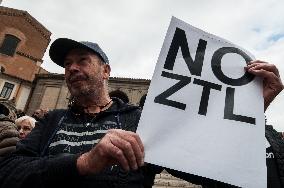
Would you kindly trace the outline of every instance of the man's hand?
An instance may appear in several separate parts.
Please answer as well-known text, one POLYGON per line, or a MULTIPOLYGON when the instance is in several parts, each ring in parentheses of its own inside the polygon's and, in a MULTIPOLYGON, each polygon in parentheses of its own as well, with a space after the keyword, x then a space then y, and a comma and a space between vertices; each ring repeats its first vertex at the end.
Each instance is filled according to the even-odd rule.
POLYGON ((263 78, 263 88, 264 106, 265 111, 269 105, 274 99, 283 89, 284 87, 280 77, 279 72, 276 66, 263 61, 257 60, 253 61, 251 61, 245 69, 250 73, 263 78))
POLYGON ((138 135, 138 134, 129 131, 125 131, 120 129, 110 129, 106 134, 100 141, 97 145, 88 152, 80 156, 77 160, 77 166, 78 170, 81 175, 94 174, 100 172, 105 168, 114 165, 120 165, 123 169, 127 171, 132 170, 136 170, 144 164, 144 147, 138 135))

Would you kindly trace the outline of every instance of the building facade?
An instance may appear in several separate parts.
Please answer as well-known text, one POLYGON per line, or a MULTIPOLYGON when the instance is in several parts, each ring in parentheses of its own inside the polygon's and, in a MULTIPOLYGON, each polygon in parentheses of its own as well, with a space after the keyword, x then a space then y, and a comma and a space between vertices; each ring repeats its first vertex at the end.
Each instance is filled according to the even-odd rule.
MULTIPOLYGON (((50 109, 48 110, 56 109, 67 108, 70 97, 70 94, 66 85, 63 74, 38 74, 34 82, 34 89, 29 101, 29 104, 26 110, 27 114, 32 114, 35 110, 40 108, 43 109, 50 109)), ((147 93, 150 82, 150 80, 142 79, 118 78, 114 78, 112 76, 109 80, 109 90, 110 96, 119 98, 126 102, 136 105, 140 105, 143 101, 147 93)))
POLYGON ((13 100, 18 109, 25 110, 32 90, 32 84, 36 74, 41 73, 49 73, 40 67, 43 61, 42 59, 50 40, 51 32, 50 32, 26 11, 18 10, 0 6, 0 64, 1 68, 0 79, 0 97, 3 98, 13 100))

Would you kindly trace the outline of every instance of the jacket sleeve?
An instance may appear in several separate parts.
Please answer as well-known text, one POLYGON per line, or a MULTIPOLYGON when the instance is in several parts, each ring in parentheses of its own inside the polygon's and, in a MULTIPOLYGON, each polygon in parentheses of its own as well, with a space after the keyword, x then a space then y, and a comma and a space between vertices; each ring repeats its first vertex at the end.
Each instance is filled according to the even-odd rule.
POLYGON ((41 147, 41 142, 46 133, 46 126, 53 126, 49 124, 49 114, 44 119, 37 123, 36 127, 32 131, 26 138, 17 143, 17 147, 16 151, 4 159, 0 163, 0 187, 3 188, 14 187, 12 188, 27 187, 49 187, 54 184, 59 184, 68 178, 68 181, 77 180, 79 176, 76 166, 76 162, 78 155, 49 156, 40 157, 41 147))
POLYGON ((163 170, 164 168, 159 166, 148 163, 146 164, 142 167, 141 168, 144 178, 143 183, 144 188, 152 188, 152 187, 154 184, 154 182, 156 174, 160 174, 163 170))

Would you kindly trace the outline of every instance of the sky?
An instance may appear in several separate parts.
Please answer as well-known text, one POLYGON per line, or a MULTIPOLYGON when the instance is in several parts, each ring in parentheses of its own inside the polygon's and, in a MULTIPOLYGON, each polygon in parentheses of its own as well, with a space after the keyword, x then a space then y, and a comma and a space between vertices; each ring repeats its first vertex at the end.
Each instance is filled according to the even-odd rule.
MULTIPOLYGON (((171 17, 174 16, 200 29, 228 40, 252 53, 257 58, 275 64, 279 69, 281 77, 284 78, 284 18, 283 13, 284 5, 284 1, 278 0, 203 0, 114 0, 84 0, 80 1, 70 0, 46 0, 42 1, 36 0, 2 0, 1 5, 8 7, 27 11, 31 15, 47 28, 52 33, 51 38, 51 42, 60 37, 65 37, 83 41, 90 41, 97 42, 102 48, 108 56, 112 69, 111 76, 118 77, 151 79, 170 21, 171 17)), ((279 131, 284 131, 284 115, 282 111, 284 106, 284 91, 278 95, 265 113, 269 124, 271 124, 279 131)), ((64 73, 64 70, 52 62, 48 56, 48 48, 44 56, 44 61, 42 67, 53 73, 64 73)))

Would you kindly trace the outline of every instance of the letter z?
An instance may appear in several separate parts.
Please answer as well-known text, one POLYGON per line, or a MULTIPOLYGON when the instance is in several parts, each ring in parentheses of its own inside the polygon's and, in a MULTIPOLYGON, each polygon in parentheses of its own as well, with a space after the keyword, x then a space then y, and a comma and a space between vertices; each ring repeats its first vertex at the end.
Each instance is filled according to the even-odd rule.
POLYGON ((163 71, 161 75, 161 76, 172 79, 178 80, 180 81, 168 89, 157 96, 155 97, 154 102, 157 103, 173 107, 183 110, 185 110, 186 106, 187 105, 176 101, 175 101, 167 99, 167 98, 182 88, 187 85, 191 82, 191 78, 186 76, 175 74, 163 71))

